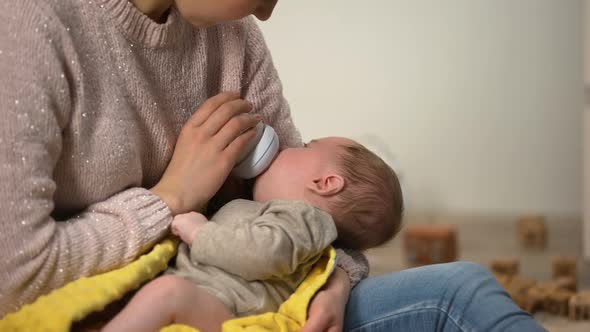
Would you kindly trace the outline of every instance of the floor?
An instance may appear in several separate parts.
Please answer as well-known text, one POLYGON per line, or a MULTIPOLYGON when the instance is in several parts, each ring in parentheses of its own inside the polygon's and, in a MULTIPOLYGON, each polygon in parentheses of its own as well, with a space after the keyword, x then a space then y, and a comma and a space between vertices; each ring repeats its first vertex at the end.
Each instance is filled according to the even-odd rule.
MULTIPOLYGON (((476 262, 487 266, 492 259, 500 257, 515 257, 520 258, 520 268, 521 274, 541 280, 549 280, 551 276, 551 258, 556 255, 569 255, 578 257, 578 289, 590 289, 590 264, 581 259, 582 246, 581 233, 582 228, 581 221, 577 218, 547 217, 548 237, 548 244, 546 250, 525 250, 520 248, 516 240, 516 218, 508 216, 485 217, 462 215, 446 215, 408 214, 405 221, 405 225, 416 224, 442 223, 455 224, 458 230, 459 246, 459 259, 476 262)), ((393 271, 397 271, 407 268, 403 255, 402 247, 403 229, 401 234, 385 246, 368 251, 367 255, 371 266, 371 275, 377 275, 393 271)), ((544 327, 553 332, 585 332, 590 331, 590 321, 572 321, 568 319, 539 312, 534 316, 544 327)))

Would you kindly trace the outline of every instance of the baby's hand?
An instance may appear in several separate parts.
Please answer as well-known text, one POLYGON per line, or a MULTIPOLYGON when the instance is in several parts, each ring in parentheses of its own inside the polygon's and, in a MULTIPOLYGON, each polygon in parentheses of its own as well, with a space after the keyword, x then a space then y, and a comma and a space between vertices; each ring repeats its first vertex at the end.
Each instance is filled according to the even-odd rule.
POLYGON ((191 245, 193 240, 196 236, 199 230, 204 224, 208 222, 207 218, 200 213, 192 212, 188 212, 190 213, 180 214, 175 216, 173 220, 171 225, 172 233, 180 237, 183 241, 189 245, 191 245))

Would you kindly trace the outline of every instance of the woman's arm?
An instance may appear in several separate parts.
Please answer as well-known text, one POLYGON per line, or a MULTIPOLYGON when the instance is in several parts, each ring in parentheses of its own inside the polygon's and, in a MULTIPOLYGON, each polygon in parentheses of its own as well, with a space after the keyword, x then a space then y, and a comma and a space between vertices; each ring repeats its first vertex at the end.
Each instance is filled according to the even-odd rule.
POLYGON ((319 332, 321 331, 334 332, 342 331, 345 309, 351 289, 361 280, 367 277, 368 273, 368 262, 362 253, 354 250, 346 249, 337 249, 337 267, 334 272, 329 278, 327 284, 315 296, 312 300, 308 312, 308 319, 301 332, 319 332))
POLYGON ((341 268, 336 268, 326 284, 313 298, 308 309, 308 318, 300 332, 340 332, 343 328, 345 310, 351 287, 347 274, 341 268))
MULTIPOLYGON (((210 99, 191 118, 175 147, 173 159, 165 173, 166 181, 160 181, 153 191, 138 187, 126 188, 120 192, 98 200, 70 219, 51 216, 55 209, 54 197, 58 187, 53 175, 57 172, 68 174, 67 181, 86 183, 84 189, 90 191, 113 179, 99 179, 93 174, 86 174, 82 165, 68 162, 72 156, 63 154, 64 141, 72 138, 66 135, 75 121, 93 121, 93 117, 75 118, 73 110, 80 99, 83 69, 80 64, 78 51, 71 38, 77 32, 63 25, 58 8, 61 4, 24 0, 16 3, 0 2, 0 71, 3 75, 0 87, 0 184, 0 253, 0 316, 18 309, 22 304, 31 302, 37 297, 80 277, 97 274, 123 266, 151 247, 167 233, 173 215, 204 205, 222 183, 248 139, 254 136, 252 131, 238 134, 260 121, 252 117, 233 117, 249 110, 251 105, 240 99, 237 93, 220 95, 210 99), (226 106, 217 112, 219 104, 226 106), (232 105, 223 104, 230 99, 232 105)), ((93 133, 80 132, 77 141, 93 133)), ((100 163, 105 160, 91 160, 100 163)))
MULTIPOLYGON (((93 205, 71 219, 58 222, 50 216, 54 208, 53 198, 57 187, 53 177, 56 164, 62 157, 62 132, 69 122, 77 88, 70 83, 75 82, 80 71, 67 31, 50 8, 39 8, 37 1, 0 2, 0 70, 2 77, 0 88, 0 184, 0 296, 0 317, 43 294, 77 278, 106 271, 125 264, 152 245, 166 233, 171 217, 170 211, 157 196, 143 188, 131 188, 93 205)), ((72 181, 85 176, 80 170, 72 170, 72 181)))
POLYGON ((337 256, 337 266, 345 272, 349 278, 350 282, 350 289, 354 288, 358 282, 368 277, 369 271, 369 263, 368 261, 362 252, 356 250, 340 248, 336 248, 337 256))

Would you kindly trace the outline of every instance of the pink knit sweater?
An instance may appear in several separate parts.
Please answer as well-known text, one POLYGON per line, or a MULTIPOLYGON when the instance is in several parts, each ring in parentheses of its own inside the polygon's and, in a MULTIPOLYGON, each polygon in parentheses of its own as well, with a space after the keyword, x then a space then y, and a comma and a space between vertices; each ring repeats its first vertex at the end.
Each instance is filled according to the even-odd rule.
MULTIPOLYGON (((284 146, 301 145, 301 138, 291 119, 289 108, 282 94, 282 87, 262 36, 253 19, 249 18, 207 28, 196 28, 184 21, 173 8, 164 24, 158 24, 142 14, 128 0, 20 0, 0 2, 0 108, 2 116, 0 124, 0 317, 43 294, 78 278, 103 272, 125 265, 147 250, 168 233, 171 215, 164 202, 147 190, 158 182, 170 159, 181 127, 201 103, 218 92, 239 90, 277 131, 284 146)), ((367 274, 368 266, 362 255, 341 253, 341 262, 354 283, 367 274)))

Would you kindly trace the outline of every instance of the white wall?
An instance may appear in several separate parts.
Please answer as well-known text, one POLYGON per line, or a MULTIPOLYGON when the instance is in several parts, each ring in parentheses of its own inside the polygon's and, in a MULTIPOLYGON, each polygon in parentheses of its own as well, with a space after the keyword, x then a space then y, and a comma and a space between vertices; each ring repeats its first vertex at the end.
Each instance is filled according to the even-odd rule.
POLYGON ((280 0, 271 20, 261 24, 282 80, 296 123, 306 139, 320 136, 343 135, 359 139, 371 134, 387 142, 396 157, 398 166, 403 174, 409 209, 487 213, 511 213, 534 212, 557 214, 581 215, 582 185, 582 127, 581 123, 583 98, 582 39, 582 0, 372 0, 362 1, 340 0, 280 0))

